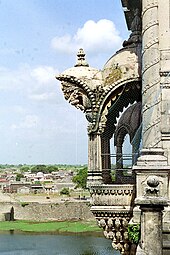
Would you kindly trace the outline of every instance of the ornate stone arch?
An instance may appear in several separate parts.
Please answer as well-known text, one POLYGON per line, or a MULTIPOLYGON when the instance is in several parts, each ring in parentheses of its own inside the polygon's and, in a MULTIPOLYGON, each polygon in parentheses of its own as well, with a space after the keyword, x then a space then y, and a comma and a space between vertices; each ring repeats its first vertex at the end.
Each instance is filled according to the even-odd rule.
MULTIPOLYGON (((102 170, 104 183, 109 183, 111 182, 110 175, 111 164, 110 151, 110 140, 115 132, 116 128, 117 119, 120 115, 124 108, 126 108, 129 104, 133 104, 136 102, 140 102, 141 100, 141 83, 139 77, 137 80, 137 78, 133 80, 132 81, 131 79, 129 83, 120 83, 115 90, 110 91, 110 92, 105 99, 105 101, 102 106, 103 110, 99 123, 99 128, 101 131, 101 144, 102 166, 102 170)), ((127 122, 125 126, 124 124, 124 133, 132 133, 130 130, 131 126, 130 125, 129 127, 127 122)))
POLYGON ((139 102, 132 105, 125 110, 118 122, 114 135, 115 146, 119 145, 120 142, 122 142, 123 138, 126 134, 129 134, 130 138, 130 142, 132 142, 132 138, 133 139, 138 128, 141 122, 141 101, 139 101, 139 102))
POLYGON ((111 137, 112 136, 115 129, 115 125, 120 114, 123 110, 125 108, 130 104, 141 101, 141 81, 140 77, 135 77, 135 78, 117 82, 116 86, 109 91, 101 103, 100 108, 98 114, 98 120, 95 122, 99 125, 95 127, 98 128, 103 133, 107 133, 108 137, 109 136, 109 128, 111 125, 114 127, 113 131, 110 135, 111 137))
POLYGON ((119 183, 123 178, 123 174, 122 170, 118 170, 124 168, 123 163, 123 145, 125 137, 128 134, 130 138, 130 142, 132 146, 132 154, 127 157, 132 159, 132 164, 134 164, 136 160, 138 155, 137 155, 139 147, 139 145, 141 137, 141 133, 139 133, 139 138, 134 142, 137 131, 140 127, 142 119, 141 118, 141 102, 139 102, 132 105, 126 109, 119 120, 115 130, 114 137, 114 144, 116 147, 116 170, 117 168, 116 175, 116 179, 119 183))

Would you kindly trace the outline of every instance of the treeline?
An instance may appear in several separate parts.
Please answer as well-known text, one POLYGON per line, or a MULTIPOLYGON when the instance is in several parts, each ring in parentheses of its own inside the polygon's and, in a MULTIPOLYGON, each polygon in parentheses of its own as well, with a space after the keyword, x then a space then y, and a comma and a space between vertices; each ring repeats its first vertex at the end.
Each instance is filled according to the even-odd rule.
POLYGON ((0 164, 0 170, 5 170, 10 169, 15 171, 15 170, 19 171, 23 173, 24 172, 29 172, 27 171, 34 173, 40 172, 47 173, 55 172, 61 170, 69 170, 76 171, 82 168, 86 167, 86 165, 71 165, 61 164, 57 164, 51 165, 53 164, 47 165, 43 164, 31 165, 21 164, 17 165, 11 164, 0 164))

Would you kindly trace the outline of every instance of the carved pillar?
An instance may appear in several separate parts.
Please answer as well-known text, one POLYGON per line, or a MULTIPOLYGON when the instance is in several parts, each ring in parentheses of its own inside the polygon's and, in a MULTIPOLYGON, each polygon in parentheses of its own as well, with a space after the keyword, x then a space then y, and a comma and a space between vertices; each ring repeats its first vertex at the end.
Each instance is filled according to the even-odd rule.
POLYGON ((102 184, 102 169, 101 150, 101 135, 97 133, 95 134, 91 133, 93 134, 89 134, 88 147, 88 171, 87 186, 98 184, 102 184))
POLYGON ((123 176, 123 169, 122 171, 123 167, 123 161, 122 148, 122 144, 118 143, 116 149, 116 182, 121 182, 121 180, 123 176))
POLYGON ((122 169, 123 167, 123 160, 122 155, 123 157, 122 152, 122 144, 120 145, 118 144, 116 148, 116 168, 118 169, 122 169))
POLYGON ((111 166, 110 149, 110 141, 109 137, 108 137, 104 135, 102 135, 101 138, 101 144, 102 160, 102 173, 103 181, 105 184, 109 184, 112 183, 111 174, 111 166))
POLYGON ((143 107, 143 148, 162 148, 161 141, 161 118, 160 120, 161 112, 161 101, 160 78, 159 70, 160 66, 160 62, 159 39, 159 32, 158 9, 158 0, 143 0, 142 9, 143 39, 142 37, 143 49, 142 55, 143 63, 142 77, 143 85, 142 91, 143 107))

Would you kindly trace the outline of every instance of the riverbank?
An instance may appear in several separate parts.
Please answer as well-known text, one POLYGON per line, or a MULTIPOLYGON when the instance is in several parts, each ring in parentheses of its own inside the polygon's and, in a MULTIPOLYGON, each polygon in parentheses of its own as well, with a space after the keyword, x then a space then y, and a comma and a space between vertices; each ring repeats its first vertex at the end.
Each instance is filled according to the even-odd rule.
POLYGON ((51 222, 43 222, 25 221, 17 220, 15 221, 7 221, 1 222, 0 227, 0 231, 21 232, 40 233, 55 233, 59 234, 66 233, 64 234, 70 233, 77 234, 75 233, 84 234, 91 234, 96 234, 100 236, 102 236, 102 231, 97 225, 95 221, 90 221, 86 222, 80 221, 69 221, 59 222, 55 221, 51 222))

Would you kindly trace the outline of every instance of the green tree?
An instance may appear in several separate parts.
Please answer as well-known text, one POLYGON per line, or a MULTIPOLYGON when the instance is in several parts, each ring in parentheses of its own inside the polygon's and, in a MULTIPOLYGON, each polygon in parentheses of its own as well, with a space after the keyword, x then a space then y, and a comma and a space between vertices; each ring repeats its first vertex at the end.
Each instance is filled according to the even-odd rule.
POLYGON ((68 195, 69 197, 70 193, 69 188, 65 187, 60 191, 60 195, 68 195))
POLYGON ((22 177, 23 179, 24 177, 25 176, 21 173, 17 173, 16 177, 16 181, 20 181, 22 177))
POLYGON ((54 172, 58 171, 58 167, 54 165, 50 165, 46 166, 46 169, 48 173, 54 172))
POLYGON ((40 172, 47 173, 47 170, 46 165, 36 165, 32 167, 31 170, 32 173, 36 173, 40 172))
POLYGON ((26 165, 22 166, 20 168, 21 173, 22 172, 26 172, 30 170, 30 167, 26 165))
POLYGON ((81 188, 86 189, 87 178, 88 172, 87 167, 83 168, 80 168, 77 173, 72 179, 72 181, 76 184, 76 188, 81 188))
POLYGON ((45 173, 50 173, 54 171, 58 171, 58 167, 54 165, 36 165, 32 167, 31 170, 32 173, 42 172, 45 173))

